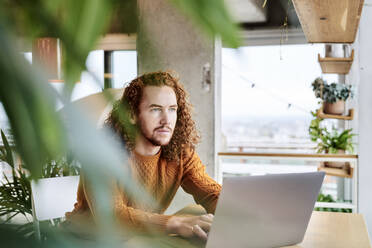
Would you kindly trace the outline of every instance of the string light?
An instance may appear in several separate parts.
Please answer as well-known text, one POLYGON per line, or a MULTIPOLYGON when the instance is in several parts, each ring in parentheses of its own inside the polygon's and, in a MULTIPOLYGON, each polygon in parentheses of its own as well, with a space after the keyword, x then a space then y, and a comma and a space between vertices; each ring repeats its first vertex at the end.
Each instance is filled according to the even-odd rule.
POLYGON ((263 88, 257 87, 255 83, 252 82, 243 75, 240 73, 229 67, 224 64, 222 66, 235 74, 242 80, 247 83, 250 84, 251 88, 255 88, 262 91, 278 101, 282 102, 286 104, 287 104, 287 108, 289 109, 293 107, 305 113, 310 113, 310 110, 296 104, 294 104, 290 102, 281 96, 278 95, 268 90, 263 88))

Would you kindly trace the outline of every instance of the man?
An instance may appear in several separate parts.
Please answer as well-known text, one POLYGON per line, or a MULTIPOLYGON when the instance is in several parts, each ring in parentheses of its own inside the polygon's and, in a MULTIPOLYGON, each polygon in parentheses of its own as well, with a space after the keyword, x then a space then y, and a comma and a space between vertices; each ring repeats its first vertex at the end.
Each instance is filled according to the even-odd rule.
MULTIPOLYGON (((178 80, 168 72, 156 72, 143 75, 135 79, 126 87, 122 97, 115 105, 105 124, 110 128, 121 138, 129 153, 129 163, 131 175, 156 201, 152 204, 130 196, 122 189, 116 189, 115 206, 115 212, 118 219, 121 223, 140 232, 145 232, 150 229, 167 234, 177 234, 186 238, 196 237, 206 240, 211 224, 221 186, 206 174, 205 168, 195 151, 195 147, 199 139, 194 122, 191 117, 191 108, 187 98, 187 94, 178 80), (191 216, 163 215, 180 186, 188 193, 192 194, 196 202, 204 207, 209 214, 198 216, 191 216), (125 119, 121 118, 123 106, 129 110, 125 119)), ((76 213, 86 213, 94 215, 92 203, 83 181, 79 184, 78 195, 78 201, 73 212, 68 217, 76 213)))

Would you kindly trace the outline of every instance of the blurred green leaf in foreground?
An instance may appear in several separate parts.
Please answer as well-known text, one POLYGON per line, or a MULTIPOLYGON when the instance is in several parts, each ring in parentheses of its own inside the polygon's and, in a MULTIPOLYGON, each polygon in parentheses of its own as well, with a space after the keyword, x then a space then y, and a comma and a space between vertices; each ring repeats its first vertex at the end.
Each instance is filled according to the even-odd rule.
MULTIPOLYGON (((79 80, 81 72, 86 69, 85 62, 89 52, 94 49, 98 39, 108 29, 113 9, 126 1, 104 0, 5 0, 0 2, 0 46, 2 50, 0 54, 0 100, 4 107, 13 133, 15 150, 27 168, 31 178, 40 178, 43 172, 42 167, 51 160, 56 160, 70 153, 78 161, 90 181, 94 182, 93 192, 97 199, 98 219, 100 223, 99 235, 94 246, 109 247, 119 246, 118 234, 123 233, 114 225, 110 194, 110 185, 114 178, 134 194, 143 194, 139 186, 132 182, 125 168, 126 156, 124 149, 111 135, 108 130, 97 131, 95 124, 88 121, 83 110, 72 107, 68 102, 75 82, 79 80), (29 64, 20 53, 20 48, 15 46, 21 40, 25 43, 31 43, 36 37, 59 37, 63 47, 63 75, 65 83, 65 94, 59 95, 47 82, 43 70, 29 64), (55 111, 57 99, 65 105, 63 115, 55 111)), ((214 37, 218 35, 229 45, 235 47, 239 44, 236 25, 232 21, 224 5, 223 0, 212 1, 208 0, 171 0, 208 34, 214 37)), ((12 225, 0 224, 0 239, 3 247, 81 247, 80 241, 69 235, 55 230, 50 230, 52 238, 41 244, 35 240, 29 240, 15 231, 12 225)), ((2 157, 14 168, 14 162, 8 150, 9 145, 4 143, 5 152, 2 157)), ((20 176, 24 183, 19 185, 27 185, 26 179, 20 176)), ((16 192, 29 190, 28 186, 16 192)), ((28 202, 25 202, 25 209, 29 209, 28 202)))

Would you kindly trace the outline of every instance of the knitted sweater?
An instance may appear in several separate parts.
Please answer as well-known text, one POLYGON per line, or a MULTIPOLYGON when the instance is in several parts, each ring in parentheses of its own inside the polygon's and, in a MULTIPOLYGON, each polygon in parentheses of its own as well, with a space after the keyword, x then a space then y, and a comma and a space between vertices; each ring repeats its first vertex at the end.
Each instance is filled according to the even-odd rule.
MULTIPOLYGON (((205 167, 201 162, 199 157, 195 151, 186 150, 181 155, 180 162, 168 162, 160 156, 161 150, 158 154, 151 156, 144 156, 132 151, 129 160, 132 176, 138 183, 142 185, 149 195, 153 197, 155 203, 151 204, 140 199, 131 199, 126 195, 122 189, 116 188, 114 194, 114 211, 120 223, 137 231, 141 231, 149 229, 149 228, 164 232, 168 219, 173 216, 163 214, 171 202, 180 185, 185 191, 193 196, 195 201, 206 209, 208 213, 214 213, 221 188, 205 171, 205 167)), ((72 212, 66 213, 67 220, 81 219, 80 216, 90 217, 94 217, 94 207, 90 196, 87 192, 87 188, 82 177, 80 179, 77 195, 77 201, 72 212)))

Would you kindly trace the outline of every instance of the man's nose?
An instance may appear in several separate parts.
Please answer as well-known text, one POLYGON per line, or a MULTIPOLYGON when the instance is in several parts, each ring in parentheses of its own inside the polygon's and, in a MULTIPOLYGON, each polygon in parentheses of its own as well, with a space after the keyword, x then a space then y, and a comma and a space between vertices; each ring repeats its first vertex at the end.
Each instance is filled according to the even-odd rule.
POLYGON ((169 119, 170 121, 169 117, 169 113, 167 111, 163 111, 162 114, 161 119, 161 123, 162 125, 169 124, 169 119))

